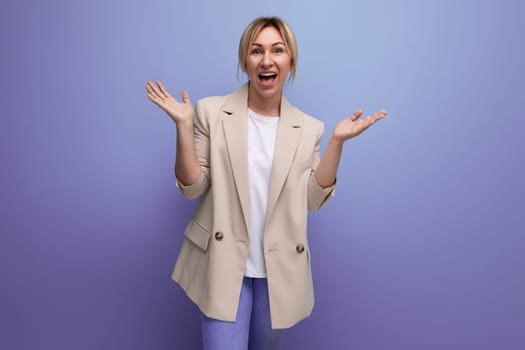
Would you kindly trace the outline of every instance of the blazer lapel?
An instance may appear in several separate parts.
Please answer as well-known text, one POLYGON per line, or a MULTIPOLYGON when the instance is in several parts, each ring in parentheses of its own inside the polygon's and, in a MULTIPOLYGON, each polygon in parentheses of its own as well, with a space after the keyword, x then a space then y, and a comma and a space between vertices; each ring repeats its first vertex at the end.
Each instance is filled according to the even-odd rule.
POLYGON ((281 99, 280 119, 278 125, 272 167, 266 217, 267 222, 271 215, 290 169, 296 150, 300 137, 302 129, 302 119, 293 108, 284 95, 281 99))
MULTIPOLYGON (((238 196, 240 201, 247 230, 249 226, 249 185, 248 162, 248 117, 247 113, 248 87, 246 83, 243 87, 231 94, 222 109, 222 123, 238 196)), ((280 117, 277 130, 268 197, 266 222, 270 217, 290 169, 302 131, 302 119, 283 94, 281 100, 280 117)))
POLYGON ((239 199, 242 209, 246 227, 248 231, 249 225, 249 194, 248 161, 248 123, 247 106, 248 94, 247 83, 245 85, 230 95, 222 109, 222 123, 233 174, 239 199))

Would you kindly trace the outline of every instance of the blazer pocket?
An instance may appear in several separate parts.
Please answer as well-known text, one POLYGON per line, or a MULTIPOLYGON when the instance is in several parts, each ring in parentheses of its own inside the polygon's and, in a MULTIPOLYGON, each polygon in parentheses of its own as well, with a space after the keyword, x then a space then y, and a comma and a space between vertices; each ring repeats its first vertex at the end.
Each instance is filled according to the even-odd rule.
POLYGON ((198 222, 194 219, 191 219, 187 226, 185 230, 185 236, 191 241, 203 250, 206 251, 208 246, 208 244, 211 234, 211 232, 198 222))

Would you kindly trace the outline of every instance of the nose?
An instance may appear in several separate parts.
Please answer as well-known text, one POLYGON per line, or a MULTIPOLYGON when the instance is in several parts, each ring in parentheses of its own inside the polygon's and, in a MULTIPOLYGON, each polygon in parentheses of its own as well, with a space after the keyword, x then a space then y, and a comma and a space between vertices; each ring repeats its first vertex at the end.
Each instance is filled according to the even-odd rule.
POLYGON ((263 56, 262 58, 261 65, 265 67, 271 66, 272 64, 271 56, 270 52, 266 52, 263 56))

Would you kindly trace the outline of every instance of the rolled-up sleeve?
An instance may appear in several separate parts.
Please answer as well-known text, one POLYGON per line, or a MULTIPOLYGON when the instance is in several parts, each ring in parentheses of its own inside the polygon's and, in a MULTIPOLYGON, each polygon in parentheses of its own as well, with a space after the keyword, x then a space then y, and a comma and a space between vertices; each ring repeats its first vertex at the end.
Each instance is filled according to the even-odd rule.
POLYGON ((314 149, 314 153, 312 169, 309 178, 307 188, 307 192, 308 210, 313 211, 318 211, 322 207, 334 196, 335 192, 336 183, 328 187, 324 188, 320 186, 316 179, 314 174, 317 167, 320 161, 320 143, 324 130, 324 125, 321 121, 314 149))
POLYGON ((194 140, 196 155, 201 170, 199 176, 195 182, 185 186, 176 176, 176 185, 184 197, 191 199, 197 198, 205 192, 211 184, 210 167, 209 155, 210 151, 209 123, 203 110, 201 101, 196 103, 195 114, 193 122, 194 140))
POLYGON ((176 176, 176 186, 181 192, 183 196, 189 199, 194 199, 198 197, 207 190, 208 184, 205 176, 201 169, 201 172, 198 178, 194 183, 189 185, 184 185, 176 176))

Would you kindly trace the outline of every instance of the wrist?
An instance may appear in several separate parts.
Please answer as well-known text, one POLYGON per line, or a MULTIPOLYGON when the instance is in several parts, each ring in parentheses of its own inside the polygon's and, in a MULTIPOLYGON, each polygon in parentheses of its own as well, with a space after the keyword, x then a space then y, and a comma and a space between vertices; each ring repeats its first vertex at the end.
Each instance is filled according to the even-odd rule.
POLYGON ((333 134, 332 134, 328 142, 328 143, 338 147, 342 147, 344 140, 338 137, 337 137, 333 134))
POLYGON ((182 120, 176 121, 176 125, 177 129, 184 130, 193 130, 193 118, 186 120, 182 120))

